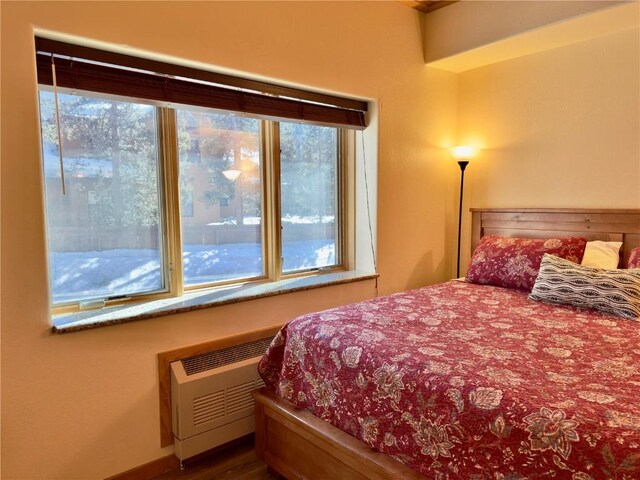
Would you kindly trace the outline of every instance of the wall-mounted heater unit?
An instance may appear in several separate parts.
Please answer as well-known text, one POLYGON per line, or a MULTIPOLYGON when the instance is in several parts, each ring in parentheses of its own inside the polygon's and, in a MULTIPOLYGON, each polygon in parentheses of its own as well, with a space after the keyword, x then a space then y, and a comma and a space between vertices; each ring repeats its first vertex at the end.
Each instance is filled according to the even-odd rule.
POLYGON ((264 383, 257 373, 257 365, 273 337, 233 346, 177 361, 171 363, 171 383, 172 423, 175 453, 180 461, 253 432, 254 428, 254 402, 251 392, 264 386, 264 383))

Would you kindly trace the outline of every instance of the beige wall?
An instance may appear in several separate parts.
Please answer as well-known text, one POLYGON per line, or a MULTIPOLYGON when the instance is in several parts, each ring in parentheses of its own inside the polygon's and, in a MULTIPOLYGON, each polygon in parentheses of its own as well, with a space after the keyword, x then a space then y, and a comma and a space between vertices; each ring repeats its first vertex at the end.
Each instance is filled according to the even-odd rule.
POLYGON ((472 70, 459 75, 459 113, 458 136, 461 143, 475 144, 483 148, 466 172, 470 187, 466 192, 468 205, 478 207, 601 207, 639 208, 640 202, 640 30, 635 29, 472 70))
MULTIPOLYGON (((424 67, 418 13, 395 2, 278 3, 274 2, 54 3, 2 2, 2 166, 2 479, 50 479, 103 478, 171 453, 159 447, 156 363, 157 352, 287 321, 295 315, 374 296, 374 282, 333 287, 78 333, 50 335, 33 42, 33 27, 69 34, 326 90, 379 100, 378 245, 379 290, 382 294, 444 280, 453 272, 459 171, 442 147, 468 142, 484 148, 466 171, 465 206, 640 207, 639 33, 636 29, 456 74, 424 67)), ((464 245, 468 245, 468 217, 464 245)))
POLYGON ((61 2, 2 2, 2 151, 2 477, 8 479, 50 479, 103 478, 171 453, 159 447, 156 362, 157 352, 286 321, 298 314, 374 296, 374 282, 333 287, 66 335, 50 335, 33 42, 33 27, 79 36, 338 92, 379 100, 378 262, 381 294, 444 280, 451 271, 451 221, 455 200, 456 169, 442 148, 454 142, 457 84, 455 75, 424 67, 418 13, 396 2, 221 3, 217 2, 61 2))

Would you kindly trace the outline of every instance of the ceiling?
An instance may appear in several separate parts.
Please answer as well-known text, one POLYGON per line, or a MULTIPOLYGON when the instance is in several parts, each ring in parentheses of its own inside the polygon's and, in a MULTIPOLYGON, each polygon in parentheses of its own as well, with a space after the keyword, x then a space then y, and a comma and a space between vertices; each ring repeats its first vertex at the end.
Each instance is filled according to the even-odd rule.
MULTIPOLYGON (((509 25, 517 26, 507 33, 503 23, 500 29, 493 28, 490 36, 485 36, 482 42, 475 41, 483 34, 477 26, 473 43, 459 44, 456 50, 440 51, 439 56, 430 57, 426 55, 426 64, 431 67, 458 73, 499 62, 561 47, 584 41, 638 28, 640 24, 640 1, 632 2, 601 2, 590 10, 583 9, 571 15, 548 17, 544 20, 532 18, 531 22, 524 24, 521 17, 516 23, 513 16, 509 21, 509 25)), ((425 38, 425 43, 438 38, 445 38, 445 32, 453 27, 451 22, 434 29, 433 23, 430 30, 433 36, 425 38)), ((488 30, 488 22, 478 22, 484 29, 485 34, 488 30)), ((464 21, 466 17, 458 15, 457 19, 464 21)), ((495 14, 497 10, 491 10, 486 15, 495 14)))
POLYGON ((408 6, 424 13, 429 13, 440 8, 445 7, 451 4, 455 3, 460 0, 398 0, 402 3, 408 6))

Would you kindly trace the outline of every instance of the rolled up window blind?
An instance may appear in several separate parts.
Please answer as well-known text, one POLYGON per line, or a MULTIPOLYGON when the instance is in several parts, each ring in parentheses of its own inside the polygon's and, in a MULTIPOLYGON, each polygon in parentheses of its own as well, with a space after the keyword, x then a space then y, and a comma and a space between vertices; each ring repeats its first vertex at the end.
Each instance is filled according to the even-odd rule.
POLYGON ((365 116, 368 104, 364 101, 330 95, 207 71, 58 41, 36 36, 36 54, 38 82, 45 85, 53 85, 51 58, 55 57, 57 83, 59 87, 131 97, 173 104, 197 106, 243 113, 278 120, 292 120, 315 124, 336 126, 362 130, 366 127, 365 116))

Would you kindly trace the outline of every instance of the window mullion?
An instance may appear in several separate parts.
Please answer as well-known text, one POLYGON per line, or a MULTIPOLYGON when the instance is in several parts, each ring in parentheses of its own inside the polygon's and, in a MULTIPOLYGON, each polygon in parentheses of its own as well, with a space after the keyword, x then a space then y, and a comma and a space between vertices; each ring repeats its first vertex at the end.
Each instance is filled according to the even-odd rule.
POLYGON ((184 293, 183 275, 181 223, 179 176, 176 110, 169 108, 159 108, 159 135, 163 162, 162 177, 164 197, 164 227, 162 238, 165 243, 166 257, 166 263, 163 273, 168 284, 169 292, 176 297, 184 293))
POLYGON ((339 136, 340 140, 339 145, 340 150, 339 165, 340 178, 339 183, 340 191, 337 196, 339 200, 339 210, 341 213, 340 220, 339 233, 341 240, 341 264, 346 270, 351 270, 355 269, 355 156, 355 130, 339 129, 339 136))
POLYGON ((263 121, 263 146, 265 159, 264 163, 265 171, 263 216, 265 223, 265 263, 267 277, 273 281, 280 280, 282 275, 281 219, 280 198, 280 155, 279 126, 278 122, 263 121))

